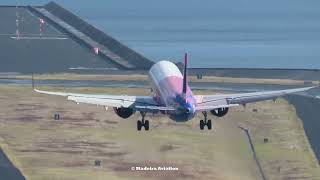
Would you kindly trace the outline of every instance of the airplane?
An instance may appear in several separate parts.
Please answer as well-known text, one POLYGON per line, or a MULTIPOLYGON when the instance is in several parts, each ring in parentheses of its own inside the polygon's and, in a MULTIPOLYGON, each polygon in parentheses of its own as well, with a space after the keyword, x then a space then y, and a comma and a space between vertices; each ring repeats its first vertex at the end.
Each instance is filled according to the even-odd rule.
POLYGON ((177 66, 173 63, 169 61, 161 61, 154 64, 149 71, 149 76, 151 83, 153 95, 149 96, 106 95, 90 94, 82 94, 63 92, 53 92, 40 90, 34 88, 34 81, 32 76, 32 85, 35 92, 50 95, 65 96, 69 100, 79 103, 93 104, 107 107, 112 107, 117 115, 125 120, 136 112, 140 112, 142 119, 137 121, 137 130, 140 131, 143 127, 147 132, 149 129, 149 121, 144 119, 147 113, 161 113, 169 116, 169 118, 177 122, 184 122, 193 119, 197 113, 202 112, 204 118, 200 120, 200 130, 204 130, 205 126, 207 126, 208 130, 212 129, 212 121, 208 117, 208 110, 213 116, 222 117, 226 115, 230 108, 259 101, 274 99, 289 94, 308 90, 315 87, 309 87, 281 90, 246 93, 211 95, 194 95, 189 87, 187 78, 188 72, 188 60, 187 53, 185 53, 184 64, 184 70, 182 74, 177 66))

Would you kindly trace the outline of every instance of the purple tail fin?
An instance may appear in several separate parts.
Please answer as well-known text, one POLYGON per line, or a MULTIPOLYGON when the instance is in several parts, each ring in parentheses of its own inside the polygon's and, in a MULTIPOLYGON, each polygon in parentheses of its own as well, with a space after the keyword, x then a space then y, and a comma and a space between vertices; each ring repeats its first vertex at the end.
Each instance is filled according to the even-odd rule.
POLYGON ((183 82, 183 92, 182 90, 183 95, 186 95, 187 89, 187 73, 188 75, 187 70, 188 61, 188 57, 187 53, 185 53, 184 66, 183 82))

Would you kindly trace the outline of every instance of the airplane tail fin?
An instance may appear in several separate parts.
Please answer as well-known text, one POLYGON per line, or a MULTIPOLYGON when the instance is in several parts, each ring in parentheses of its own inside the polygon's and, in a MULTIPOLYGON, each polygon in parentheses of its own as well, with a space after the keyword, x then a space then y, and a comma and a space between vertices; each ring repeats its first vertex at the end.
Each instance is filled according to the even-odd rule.
POLYGON ((186 52, 185 54, 184 60, 184 64, 183 79, 183 88, 182 93, 185 97, 187 90, 187 73, 188 75, 187 71, 188 61, 188 56, 186 52))

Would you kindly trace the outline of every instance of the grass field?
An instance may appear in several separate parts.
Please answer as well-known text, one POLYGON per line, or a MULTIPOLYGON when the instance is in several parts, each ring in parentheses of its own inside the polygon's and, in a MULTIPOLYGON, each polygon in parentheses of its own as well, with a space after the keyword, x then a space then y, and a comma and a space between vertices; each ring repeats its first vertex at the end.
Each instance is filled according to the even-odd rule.
MULTIPOLYGON (((10 159, 22 172, 29 179, 35 180, 86 179, 204 179, 231 180, 255 180, 260 178, 245 135, 237 126, 241 125, 250 129, 258 155, 268 179, 319 179, 320 170, 305 135, 301 122, 296 115, 294 107, 288 104, 285 100, 281 99, 276 102, 270 101, 249 105, 245 108, 241 107, 232 109, 225 117, 218 119, 210 116, 214 121, 214 131, 199 131, 199 124, 200 115, 193 120, 186 123, 176 123, 171 121, 166 117, 153 116, 149 117, 151 125, 149 132, 141 131, 136 131, 136 120, 140 118, 138 113, 126 120, 121 119, 111 110, 105 111, 103 107, 92 105, 76 104, 63 98, 33 93, 30 87, 20 86, 0 86, 0 145, 10 159), (131 167, 137 166, 165 166, 178 167, 179 171, 132 171, 131 167), (56 112, 60 113, 61 120, 53 120, 53 115, 56 112), (101 167, 94 166, 94 160, 101 160, 101 167), (262 143, 265 137, 269 138, 269 143, 262 143), (255 108, 259 112, 252 112, 255 108)), ((147 95, 149 91, 144 89, 124 88, 53 88, 43 87, 45 89, 74 92, 147 95)), ((212 93, 210 90, 203 93, 212 93)))

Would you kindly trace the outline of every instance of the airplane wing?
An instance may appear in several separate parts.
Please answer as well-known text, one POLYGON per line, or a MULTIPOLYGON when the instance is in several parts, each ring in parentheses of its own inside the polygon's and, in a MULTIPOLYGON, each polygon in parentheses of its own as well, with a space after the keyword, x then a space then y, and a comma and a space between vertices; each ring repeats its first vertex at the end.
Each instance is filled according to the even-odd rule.
POLYGON ((278 97, 293 93, 305 91, 313 88, 315 87, 306 87, 304 88, 300 88, 283 90, 271 91, 258 92, 248 93, 228 94, 220 95, 204 95, 196 96, 197 102, 196 110, 199 111, 210 110, 220 108, 224 108, 236 106, 240 105, 244 105, 248 103, 256 102, 266 100, 272 99, 276 99, 278 97))
POLYGON ((56 92, 44 91, 42 90, 34 89, 34 91, 39 93, 51 95, 64 96, 68 98, 66 99, 73 101, 77 103, 82 103, 98 105, 110 107, 114 107, 118 108, 120 107, 129 108, 129 107, 134 109, 138 111, 150 112, 165 111, 169 111, 174 110, 174 108, 162 106, 157 103, 152 96, 133 96, 119 95, 121 96, 113 95, 105 95, 83 94, 74 93, 56 92))

